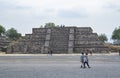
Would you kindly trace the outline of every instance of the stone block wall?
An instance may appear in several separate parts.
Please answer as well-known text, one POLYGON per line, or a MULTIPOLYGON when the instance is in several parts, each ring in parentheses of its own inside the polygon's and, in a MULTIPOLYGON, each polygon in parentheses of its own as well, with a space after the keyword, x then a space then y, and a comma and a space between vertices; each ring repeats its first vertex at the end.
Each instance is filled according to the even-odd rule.
POLYGON ((93 33, 91 28, 89 27, 85 27, 83 28, 79 28, 77 29, 76 27, 75 38, 75 42, 74 51, 79 53, 79 51, 80 53, 82 49, 87 49, 89 52, 91 49, 95 51, 94 52, 98 53, 99 51, 99 53, 105 51, 103 52, 107 51, 105 52, 109 51, 109 48, 104 46, 103 42, 101 42, 98 38, 98 37, 97 33, 93 33))
POLYGON ((51 29, 51 34, 50 43, 50 47, 52 51, 53 49, 53 53, 67 53, 68 51, 68 46, 69 32, 69 28, 65 27, 59 27, 51 29))

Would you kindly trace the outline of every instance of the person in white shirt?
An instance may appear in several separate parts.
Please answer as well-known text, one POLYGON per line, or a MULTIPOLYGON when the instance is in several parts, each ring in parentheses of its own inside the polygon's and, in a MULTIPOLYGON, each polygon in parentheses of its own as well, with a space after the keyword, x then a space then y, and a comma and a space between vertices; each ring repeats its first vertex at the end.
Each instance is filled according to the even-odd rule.
POLYGON ((86 53, 86 55, 84 57, 84 68, 86 68, 85 64, 86 66, 87 64, 88 68, 91 68, 89 65, 88 53, 86 53))

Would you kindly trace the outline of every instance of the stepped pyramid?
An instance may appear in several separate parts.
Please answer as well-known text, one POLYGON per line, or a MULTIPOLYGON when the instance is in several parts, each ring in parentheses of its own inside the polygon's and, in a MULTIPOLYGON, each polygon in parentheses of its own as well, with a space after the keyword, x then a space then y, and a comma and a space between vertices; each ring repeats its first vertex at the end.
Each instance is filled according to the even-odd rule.
POLYGON ((109 50, 109 48, 104 46, 104 45, 98 38, 98 37, 97 33, 93 33, 93 31, 91 27, 56 27, 52 28, 33 28, 32 30, 32 34, 27 34, 25 35, 25 39, 20 40, 16 43, 14 45, 10 45, 8 49, 8 52, 6 53, 48 53, 48 51, 52 50, 54 54, 55 53, 80 53, 82 49, 87 49, 89 51, 91 50, 96 53, 108 52, 109 50))

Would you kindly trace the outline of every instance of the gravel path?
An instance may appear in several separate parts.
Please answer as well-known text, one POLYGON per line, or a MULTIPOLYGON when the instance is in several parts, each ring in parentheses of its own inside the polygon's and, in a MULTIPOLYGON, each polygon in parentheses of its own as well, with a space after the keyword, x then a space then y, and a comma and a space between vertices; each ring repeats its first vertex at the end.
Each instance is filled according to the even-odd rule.
POLYGON ((111 55, 106 54, 98 55, 96 54, 92 56, 89 56, 90 62, 90 66, 93 67, 89 69, 89 68, 84 69, 80 68, 80 63, 79 61, 80 55, 76 54, 77 55, 55 55, 51 56, 45 55, 1 55, 0 58, 0 78, 120 78, 120 56, 119 56, 116 54, 109 54, 111 55))

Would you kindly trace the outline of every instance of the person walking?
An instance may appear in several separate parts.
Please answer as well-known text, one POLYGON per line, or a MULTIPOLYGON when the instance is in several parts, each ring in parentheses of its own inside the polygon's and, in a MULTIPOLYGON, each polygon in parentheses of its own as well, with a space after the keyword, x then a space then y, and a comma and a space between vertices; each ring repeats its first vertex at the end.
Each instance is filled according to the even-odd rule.
POLYGON ((86 68, 85 64, 86 66, 87 64, 88 68, 91 68, 89 65, 88 53, 86 53, 86 55, 84 57, 84 68, 86 68))
POLYGON ((48 56, 50 54, 49 50, 48 52, 48 56))
POLYGON ((82 51, 81 55, 82 54, 80 58, 81 66, 79 67, 83 68, 84 66, 84 53, 82 51))
POLYGON ((50 54, 52 57, 53 52, 54 51, 50 50, 50 54))
POLYGON ((120 55, 120 48, 119 50, 119 57, 120 55))

